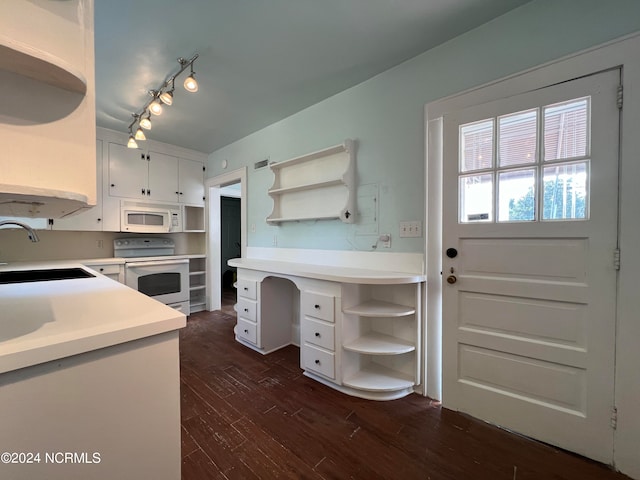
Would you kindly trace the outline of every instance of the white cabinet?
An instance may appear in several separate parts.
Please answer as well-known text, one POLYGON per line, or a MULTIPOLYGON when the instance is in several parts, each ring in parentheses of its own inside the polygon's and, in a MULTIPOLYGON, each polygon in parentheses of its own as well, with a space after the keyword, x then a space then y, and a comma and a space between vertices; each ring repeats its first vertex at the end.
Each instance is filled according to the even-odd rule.
POLYGON ((96 140, 96 168, 97 172, 96 181, 96 188, 97 192, 96 201, 96 205, 71 216, 63 218, 50 220, 51 230, 57 230, 88 231, 103 231, 103 213, 102 190, 102 181, 103 177, 102 172, 102 164, 103 142, 100 140, 96 140))
POLYGON ((310 371, 332 380, 336 380, 335 327, 335 308, 336 298, 332 295, 327 295, 303 290, 300 295, 301 319, 301 342, 300 346, 301 366, 304 370, 310 371))
POLYGON ((141 199, 152 201, 176 203, 204 206, 204 176, 203 163, 152 150, 146 151, 128 148, 124 145, 110 142, 108 148, 109 195, 122 198, 141 199))
POLYGON ((237 302, 234 308, 237 313, 237 323, 234 329, 237 341, 265 355, 292 343, 298 343, 293 338, 293 332, 299 324, 297 320, 297 290, 293 283, 286 279, 275 277, 265 277, 252 271, 239 270, 236 284, 237 294, 237 302))
POLYGON ((142 199, 163 202, 176 202, 178 197, 178 157, 156 152, 146 152, 136 149, 131 149, 117 143, 109 143, 109 194, 116 197, 142 199))
POLYGON ((350 395, 377 400, 388 400, 402 397, 415 391, 421 382, 421 299, 424 277, 419 274, 411 274, 310 265, 282 262, 239 260, 228 263, 238 268, 238 301, 235 307, 238 315, 235 330, 237 340, 264 355, 289 344, 300 344, 300 364, 306 375, 350 395), (246 266, 254 264, 255 270, 246 266), (296 334, 299 330, 299 343, 296 334))
POLYGON ((192 313, 205 310, 207 307, 206 296, 206 255, 200 256, 192 256, 189 260, 189 281, 190 303, 190 313, 192 313))
POLYGON ((412 391, 414 386, 420 384, 420 302, 420 284, 396 285, 364 285, 348 284, 343 286, 342 349, 342 381, 345 386, 368 392, 371 398, 381 395, 392 398, 403 396, 412 391))
POLYGON ((84 260, 82 264, 112 279, 124 284, 125 283, 124 272, 124 263, 105 262, 98 259, 98 260, 84 260))
POLYGON ((346 223, 354 223, 355 216, 355 141, 347 139, 344 143, 324 150, 269 165, 274 174, 274 183, 268 192, 273 200, 273 210, 266 222, 273 224, 289 221, 316 219, 339 219, 346 223))
POLYGON ((179 180, 178 202, 191 205, 204 205, 205 196, 204 179, 204 164, 199 162, 181 158, 179 160, 178 182, 179 180))
POLYGON ((95 178, 95 114, 93 8, 93 0, 71 0, 63 2, 41 1, 3 0, 0 4, 0 83, 3 93, 0 109, 0 143, 3 149, 0 159, 0 215, 47 218, 60 218, 80 208, 95 204, 96 199, 95 178))

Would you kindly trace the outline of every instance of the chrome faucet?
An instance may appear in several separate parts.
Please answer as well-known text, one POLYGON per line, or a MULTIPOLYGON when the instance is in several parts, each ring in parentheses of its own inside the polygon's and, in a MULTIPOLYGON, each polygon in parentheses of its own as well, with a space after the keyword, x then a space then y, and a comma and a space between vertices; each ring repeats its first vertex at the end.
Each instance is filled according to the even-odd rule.
POLYGON ((39 238, 35 231, 29 226, 23 223, 18 221, 8 220, 3 220, 5 221, 0 221, 0 226, 7 225, 16 225, 21 227, 27 231, 29 239, 34 243, 39 241, 39 238))

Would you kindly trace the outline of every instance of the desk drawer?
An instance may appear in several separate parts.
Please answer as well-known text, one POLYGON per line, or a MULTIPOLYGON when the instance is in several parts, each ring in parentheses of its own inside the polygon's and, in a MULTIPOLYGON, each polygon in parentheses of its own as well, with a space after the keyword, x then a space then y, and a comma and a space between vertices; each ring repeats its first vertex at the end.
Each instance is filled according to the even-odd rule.
POLYGON ((334 296, 325 295, 309 292, 301 292, 301 309, 303 314, 309 316, 325 320, 329 322, 334 322, 334 296))
POLYGON ((235 332, 238 337, 244 340, 257 345, 257 324, 239 318, 235 330, 235 332))
POLYGON ((246 299, 238 296, 236 307, 236 311, 239 317, 256 322, 257 320, 257 302, 253 300, 246 299))
POLYGON ((320 374, 332 379, 335 379, 335 354, 306 344, 302 348, 302 353, 303 357, 302 361, 304 369, 320 374))
POLYGON ((335 350, 335 346, 334 333, 335 327, 334 325, 319 321, 306 317, 304 317, 301 331, 302 341, 308 343, 322 347, 328 350, 335 350))
POLYGON ((239 296, 255 300, 257 299, 257 282, 240 279, 238 279, 236 283, 238 297, 239 296))

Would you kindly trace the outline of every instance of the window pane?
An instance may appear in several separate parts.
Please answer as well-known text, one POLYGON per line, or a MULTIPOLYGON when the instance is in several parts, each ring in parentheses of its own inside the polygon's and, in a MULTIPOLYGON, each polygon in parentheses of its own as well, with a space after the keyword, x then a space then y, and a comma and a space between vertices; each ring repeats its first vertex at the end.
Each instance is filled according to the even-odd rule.
POLYGON ((498 220, 502 222, 532 221, 536 219, 535 211, 536 200, 535 177, 535 169, 522 170, 503 172, 499 173, 498 182, 499 197, 498 204, 498 220))
POLYGON ((544 141, 545 161, 588 156, 588 121, 589 97, 546 107, 544 111, 544 141))
POLYGON ((494 123, 492 119, 461 126, 459 139, 460 143, 459 147, 460 153, 460 172, 466 172, 476 170, 484 169, 492 167, 493 149, 493 137, 494 123))
POLYGON ((493 181, 492 174, 478 175, 461 177, 459 181, 459 192, 460 198, 459 202, 460 222, 464 223, 471 222, 481 222, 492 221, 493 217, 492 213, 493 197, 493 181))
POLYGON ((579 163, 565 164, 546 167, 543 170, 544 193, 543 204, 543 220, 576 219, 587 219, 588 194, 587 190, 588 180, 588 162, 579 163))
POLYGON ((503 116, 499 118, 499 167, 536 163, 537 115, 537 110, 530 110, 509 115, 503 116))

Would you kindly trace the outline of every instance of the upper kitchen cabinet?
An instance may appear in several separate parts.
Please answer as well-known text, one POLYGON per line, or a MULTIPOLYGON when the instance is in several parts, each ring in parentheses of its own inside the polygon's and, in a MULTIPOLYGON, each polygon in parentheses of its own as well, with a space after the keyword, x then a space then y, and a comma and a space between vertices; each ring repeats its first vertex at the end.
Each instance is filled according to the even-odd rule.
POLYGON ((131 149, 117 143, 109 143, 108 149, 109 161, 108 169, 109 179, 109 195, 117 197, 163 202, 182 203, 193 205, 204 205, 204 178, 203 163, 155 151, 145 151, 137 149, 131 149))
POLYGON ((127 198, 144 199, 152 201, 169 202, 177 202, 179 194, 178 183, 178 158, 167 154, 128 148, 122 145, 109 143, 109 191, 111 196, 127 198))
POLYGON ((96 203, 95 106, 93 0, 68 0, 64 1, 38 0, 3 0, 0 4, 0 83, 4 92, 10 92, 0 103, 0 143, 4 146, 0 159, 0 215, 40 218, 59 218, 96 203))
POLYGON ((180 159, 179 164, 179 172, 178 176, 179 182, 179 202, 192 205, 204 205, 205 192, 204 183, 204 167, 203 163, 198 162, 185 159, 180 159))

